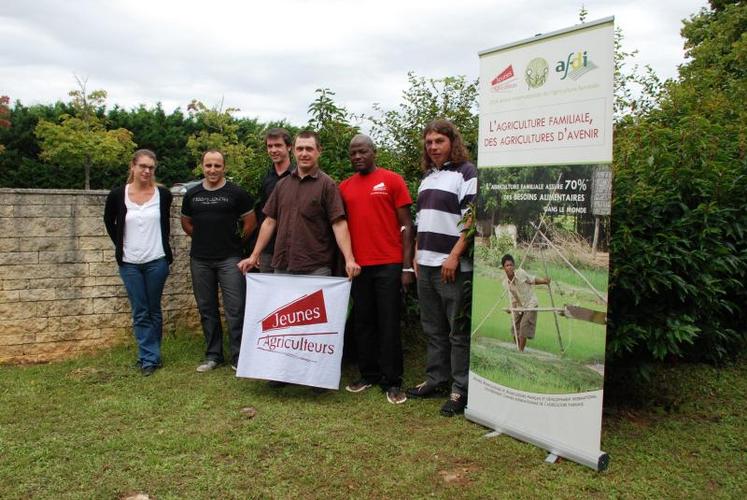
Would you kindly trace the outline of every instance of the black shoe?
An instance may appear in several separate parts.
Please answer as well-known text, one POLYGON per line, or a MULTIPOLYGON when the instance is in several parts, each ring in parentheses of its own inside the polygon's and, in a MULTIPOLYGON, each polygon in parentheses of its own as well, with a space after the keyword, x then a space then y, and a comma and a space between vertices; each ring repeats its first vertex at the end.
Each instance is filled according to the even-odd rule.
POLYGON ((447 394, 447 389, 444 384, 430 385, 426 382, 424 382, 416 386, 407 390, 406 393, 408 397, 419 398, 434 398, 441 397, 447 394))
POLYGON ((156 365, 150 365, 141 368, 141 374, 145 377, 151 376, 157 369, 159 367, 156 365))
POLYGON ((463 413, 466 406, 467 400, 467 396, 456 393, 451 393, 450 397, 444 404, 440 410, 440 414, 443 416, 450 417, 463 413))

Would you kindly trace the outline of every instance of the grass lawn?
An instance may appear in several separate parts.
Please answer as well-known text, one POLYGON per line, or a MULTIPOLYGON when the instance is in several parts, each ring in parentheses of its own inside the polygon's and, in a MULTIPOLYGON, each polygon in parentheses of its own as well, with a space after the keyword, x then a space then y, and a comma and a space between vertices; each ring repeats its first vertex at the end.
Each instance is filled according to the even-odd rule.
MULTIPOLYGON (((274 391, 261 382, 236 378, 228 366, 202 375, 194 371, 203 350, 200 337, 183 332, 164 341, 165 368, 144 379, 132 365, 136 351, 131 343, 100 354, 56 364, 0 368, 0 498, 117 498, 139 491, 158 498, 369 498, 434 497, 453 498, 605 497, 642 498, 744 498, 747 481, 746 425, 747 362, 718 371, 704 365, 659 369, 651 394, 664 394, 649 410, 614 410, 605 418, 602 448, 611 455, 610 469, 600 474, 566 460, 554 465, 544 464, 544 451, 507 437, 482 439, 487 430, 460 417, 447 419, 437 415, 441 400, 411 401, 399 406, 389 405, 378 389, 355 395, 343 391, 314 396, 308 388, 292 387, 274 391), (246 418, 239 410, 250 405, 258 410, 255 418, 246 418)), ((421 382, 423 351, 419 346, 406 355, 407 383, 421 382)), ((355 372, 347 367, 343 381, 349 381, 355 372)))

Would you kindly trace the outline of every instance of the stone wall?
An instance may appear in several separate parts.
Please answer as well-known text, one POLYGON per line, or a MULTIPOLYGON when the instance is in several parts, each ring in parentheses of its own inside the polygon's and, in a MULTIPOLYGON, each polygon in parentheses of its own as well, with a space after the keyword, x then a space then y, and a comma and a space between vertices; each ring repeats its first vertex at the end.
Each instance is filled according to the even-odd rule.
MULTIPOLYGON (((125 289, 119 277, 112 243, 106 233, 102 217, 107 191, 0 189, 0 363, 33 363, 60 359, 123 341, 131 336, 130 310, 125 289)), ((183 233, 178 220, 182 197, 175 195, 172 210, 172 231, 171 242, 175 259, 164 291, 163 304, 165 331, 182 327, 195 328, 199 323, 191 287, 188 260, 188 239, 183 233)))

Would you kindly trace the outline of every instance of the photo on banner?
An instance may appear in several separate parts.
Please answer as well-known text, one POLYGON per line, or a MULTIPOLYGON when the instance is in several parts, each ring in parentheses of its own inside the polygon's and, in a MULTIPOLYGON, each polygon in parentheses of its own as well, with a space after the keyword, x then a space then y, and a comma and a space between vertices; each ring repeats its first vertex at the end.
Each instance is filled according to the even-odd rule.
POLYGON ((351 283, 347 278, 315 276, 254 273, 246 275, 247 294, 242 342, 236 375, 242 377, 270 380, 330 389, 339 389, 345 325, 347 314, 351 283))
POLYGON ((611 188, 614 21, 610 17, 481 52, 478 166, 478 199, 475 211, 476 236, 474 254, 470 388, 465 416, 469 419, 547 450, 551 456, 562 456, 599 470, 606 468, 608 456, 600 450, 608 292, 611 188))
POLYGON ((567 394, 599 390, 603 388, 609 260, 609 241, 610 173, 607 167, 581 165, 577 166, 503 168, 480 170, 480 195, 477 210, 478 238, 475 248, 475 262, 472 352, 472 371, 488 380, 523 391, 547 394, 567 394), (517 279, 523 271, 532 281, 550 279, 550 283, 526 286, 527 299, 516 298, 511 294, 509 279, 501 261, 507 254, 513 258, 517 279), (522 352, 518 352, 515 323, 520 321, 524 311, 536 317, 533 335, 522 352))

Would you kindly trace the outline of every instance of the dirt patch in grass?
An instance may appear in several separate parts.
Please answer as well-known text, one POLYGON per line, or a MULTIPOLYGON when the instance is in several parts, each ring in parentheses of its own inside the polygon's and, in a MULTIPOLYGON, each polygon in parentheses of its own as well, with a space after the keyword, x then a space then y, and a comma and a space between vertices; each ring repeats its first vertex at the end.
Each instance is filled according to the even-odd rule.
POLYGON ((474 480, 474 476, 481 471, 481 467, 475 463, 459 460, 454 463, 439 469, 437 473, 442 482, 449 485, 464 486, 470 485, 474 480))
POLYGON ((102 369, 95 367, 87 366, 89 367, 81 367, 70 371, 65 377, 66 379, 80 382, 91 383, 106 383, 112 380, 113 374, 111 371, 102 369))

